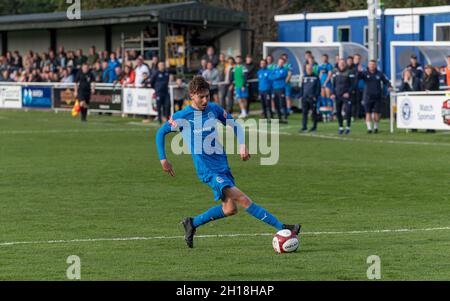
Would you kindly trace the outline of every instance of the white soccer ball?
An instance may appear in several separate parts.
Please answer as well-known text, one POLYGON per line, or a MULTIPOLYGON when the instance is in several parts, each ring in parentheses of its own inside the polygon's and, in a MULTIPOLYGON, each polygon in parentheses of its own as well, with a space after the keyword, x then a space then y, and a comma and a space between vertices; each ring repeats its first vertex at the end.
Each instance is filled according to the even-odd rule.
POLYGON ((295 252, 298 250, 299 246, 299 240, 296 234, 289 230, 282 230, 275 234, 275 235, 273 239, 273 247, 276 253, 280 254, 283 253, 290 253, 295 252))

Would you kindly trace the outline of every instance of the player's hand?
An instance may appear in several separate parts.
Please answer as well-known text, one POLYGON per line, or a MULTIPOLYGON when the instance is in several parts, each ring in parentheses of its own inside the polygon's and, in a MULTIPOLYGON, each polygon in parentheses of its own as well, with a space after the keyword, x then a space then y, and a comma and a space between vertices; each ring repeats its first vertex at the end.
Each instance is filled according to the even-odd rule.
POLYGON ((393 92, 394 91, 393 87, 389 87, 388 90, 389 92, 393 92))
POLYGON ((170 176, 175 177, 175 173, 171 164, 166 160, 162 160, 160 161, 162 166, 163 170, 169 174, 170 176))
POLYGON ((350 94, 348 93, 344 93, 343 96, 345 98, 349 98, 350 96, 350 94))
POLYGON ((240 153, 241 159, 242 161, 246 161, 250 160, 251 156, 249 153, 248 149, 247 149, 246 145, 241 145, 240 148, 240 153))
POLYGON ((336 99, 336 96, 335 95, 331 95, 331 99, 334 100, 336 99))
POLYGON ((358 66, 358 70, 359 72, 363 72, 363 67, 360 63, 358 66))

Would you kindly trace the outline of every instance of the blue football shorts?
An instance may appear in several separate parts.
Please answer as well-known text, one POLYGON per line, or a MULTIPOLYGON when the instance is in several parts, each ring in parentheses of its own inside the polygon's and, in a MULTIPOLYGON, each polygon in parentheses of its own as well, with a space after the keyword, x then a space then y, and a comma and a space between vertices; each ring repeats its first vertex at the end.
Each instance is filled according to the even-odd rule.
POLYGON ((224 199, 223 190, 228 187, 230 188, 235 187, 235 181, 233 176, 230 171, 225 172, 217 173, 212 174, 205 179, 204 183, 211 187, 213 191, 215 199, 215 201, 219 201, 224 199))
POLYGON ((236 93, 236 99, 239 100, 244 99, 248 99, 249 95, 248 93, 248 89, 246 87, 244 92, 243 90, 242 92, 242 88, 237 88, 235 89, 236 93))

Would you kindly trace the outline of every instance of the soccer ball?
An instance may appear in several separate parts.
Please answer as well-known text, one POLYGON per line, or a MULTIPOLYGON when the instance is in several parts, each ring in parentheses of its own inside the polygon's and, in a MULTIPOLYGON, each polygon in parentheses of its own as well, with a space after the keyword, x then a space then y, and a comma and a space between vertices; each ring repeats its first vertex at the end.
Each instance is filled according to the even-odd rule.
POLYGON ((298 238, 296 234, 289 230, 282 230, 275 234, 275 235, 273 239, 273 245, 275 252, 279 254, 284 253, 291 253, 296 251, 299 247, 299 242, 298 238))

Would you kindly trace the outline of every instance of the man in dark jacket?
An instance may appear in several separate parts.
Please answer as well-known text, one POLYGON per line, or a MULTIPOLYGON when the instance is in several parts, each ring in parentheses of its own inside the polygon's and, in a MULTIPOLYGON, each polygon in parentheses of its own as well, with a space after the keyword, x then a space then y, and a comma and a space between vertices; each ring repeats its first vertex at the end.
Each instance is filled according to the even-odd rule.
POLYGON ((331 80, 332 86, 332 98, 336 104, 336 111, 337 117, 339 124, 339 135, 342 135, 344 132, 342 110, 345 105, 345 113, 347 121, 347 126, 345 130, 346 135, 350 134, 351 123, 352 115, 352 107, 351 94, 354 87, 354 83, 355 81, 354 77, 351 77, 351 72, 347 67, 346 63, 344 59, 340 59, 338 63, 338 68, 334 70, 331 80))
POLYGON ((364 80, 365 84, 363 96, 364 102, 365 102, 366 120, 368 131, 369 134, 378 133, 383 93, 383 88, 382 84, 388 86, 389 91, 392 91, 392 86, 390 82, 382 72, 377 69, 377 62, 374 60, 370 60, 367 71, 363 71, 361 64, 359 68, 358 78, 364 80), (372 129, 372 113, 374 116, 374 126, 372 129))
POLYGON ((169 86, 170 76, 168 71, 166 71, 165 64, 164 62, 158 62, 158 71, 156 71, 150 81, 152 87, 155 91, 157 98, 157 103, 158 117, 160 124, 165 123, 168 119, 170 115, 170 101, 169 86))
POLYGON ((309 132, 315 132, 317 129, 317 125, 319 117, 317 107, 317 100, 321 93, 321 89, 320 80, 317 75, 314 74, 312 65, 308 64, 305 69, 306 73, 302 81, 302 85, 300 89, 300 95, 302 98, 302 102, 303 126, 301 130, 303 133, 307 132, 308 112, 312 111, 313 126, 309 132))

